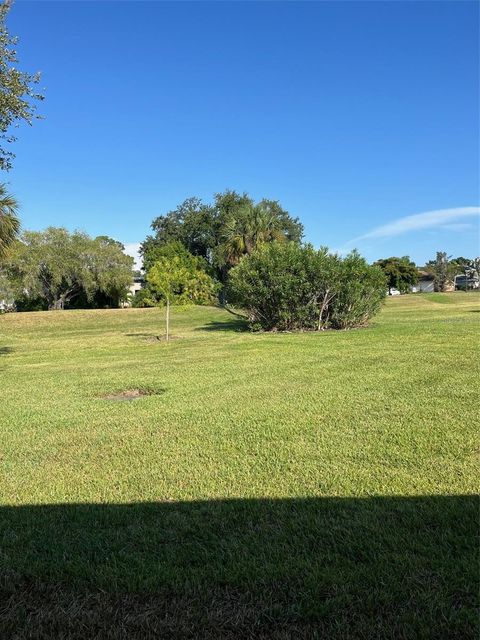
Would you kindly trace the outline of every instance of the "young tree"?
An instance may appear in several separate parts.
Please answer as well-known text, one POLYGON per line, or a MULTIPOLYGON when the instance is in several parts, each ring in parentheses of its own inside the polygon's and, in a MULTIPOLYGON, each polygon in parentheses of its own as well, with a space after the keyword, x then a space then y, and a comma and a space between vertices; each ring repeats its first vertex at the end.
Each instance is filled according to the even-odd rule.
POLYGON ((392 289, 396 289, 402 293, 408 293, 411 289, 418 281, 418 271, 414 262, 410 260, 409 256, 400 257, 392 257, 385 259, 378 260, 374 264, 382 269, 387 279, 389 293, 391 294, 392 289))
POLYGON ((127 290, 132 278, 133 258, 125 255, 120 248, 113 243, 102 239, 92 239, 87 234, 77 231, 70 234, 66 229, 51 227, 42 232, 26 231, 13 249, 7 265, 7 271, 19 290, 24 292, 30 298, 40 298, 45 300, 49 309, 64 309, 66 305, 83 292, 90 301, 98 290, 113 296, 127 290))
POLYGON ((456 264, 450 262, 451 257, 448 256, 446 252, 437 252, 435 261, 429 261, 426 266, 428 271, 433 274, 434 280, 434 291, 439 292, 445 292, 448 283, 452 281, 458 268, 456 264))
POLYGON ((166 309, 166 340, 168 343, 170 336, 170 304, 176 290, 187 282, 188 273, 178 257, 170 259, 164 258, 160 258, 148 272, 147 279, 150 285, 159 293, 165 301, 166 309))
MULTIPOLYGON (((11 133, 9 129, 23 121, 31 124, 36 112, 36 101, 43 100, 43 96, 36 92, 34 88, 40 78, 39 74, 30 74, 19 70, 16 65, 17 57, 16 46, 18 39, 9 34, 6 24, 6 19, 12 3, 11 1, 5 1, 0 6, 0 84, 1 88, 0 97, 0 138, 11 144, 16 138, 11 133)), ((11 167, 14 154, 0 145, 0 169, 8 171, 11 167)))
POLYGON ((168 342, 170 335, 170 304, 199 304, 214 300, 217 289, 217 285, 209 275, 203 269, 199 267, 198 258, 189 254, 173 253, 176 245, 170 246, 171 255, 160 256, 147 274, 147 280, 152 298, 160 305, 166 304, 166 338, 168 342))
POLYGON ((13 243, 17 236, 20 228, 20 222, 18 216, 18 210, 19 206, 17 200, 12 196, 7 193, 6 184, 0 184, 0 260, 5 258, 9 246, 13 243))

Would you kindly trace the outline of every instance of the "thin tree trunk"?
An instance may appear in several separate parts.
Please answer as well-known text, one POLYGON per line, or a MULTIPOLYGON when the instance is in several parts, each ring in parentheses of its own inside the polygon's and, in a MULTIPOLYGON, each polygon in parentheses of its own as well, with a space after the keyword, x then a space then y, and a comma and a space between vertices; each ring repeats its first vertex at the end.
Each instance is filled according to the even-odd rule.
POLYGON ((317 330, 319 331, 323 329, 323 314, 330 300, 328 296, 329 296, 330 291, 328 288, 324 296, 322 304, 320 309, 318 322, 318 326, 317 330))
POLYGON ((169 339, 169 325, 170 307, 169 298, 167 298, 166 311, 166 340, 168 343, 169 339))

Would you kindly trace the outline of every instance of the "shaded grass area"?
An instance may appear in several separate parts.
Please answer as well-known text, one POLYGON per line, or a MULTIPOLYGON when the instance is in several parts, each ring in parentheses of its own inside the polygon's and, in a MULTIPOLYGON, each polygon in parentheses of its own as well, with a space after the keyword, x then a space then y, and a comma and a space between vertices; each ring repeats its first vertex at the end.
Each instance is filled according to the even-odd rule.
POLYGON ((163 310, 145 309, 8 314, 0 317, 0 585, 0 637, 23 638, 450 638, 478 638, 476 552, 478 413, 479 295, 460 293, 445 294, 447 304, 430 294, 392 298, 369 328, 356 331, 294 334, 252 334, 243 330, 243 321, 218 308, 193 308, 172 313, 172 331, 179 339, 167 344, 154 338, 163 332, 163 310), (148 390, 150 394, 129 402, 110 402, 101 397, 130 390, 148 390))
POLYGON ((35 629, 33 637, 106 638, 156 637, 169 638, 333 638, 474 638, 478 629, 475 611, 478 560, 474 543, 478 504, 473 496, 434 496, 410 498, 323 498, 272 500, 230 500, 120 505, 72 505, 5 507, 0 510, 0 532, 4 571, 1 584, 3 637, 35 629))

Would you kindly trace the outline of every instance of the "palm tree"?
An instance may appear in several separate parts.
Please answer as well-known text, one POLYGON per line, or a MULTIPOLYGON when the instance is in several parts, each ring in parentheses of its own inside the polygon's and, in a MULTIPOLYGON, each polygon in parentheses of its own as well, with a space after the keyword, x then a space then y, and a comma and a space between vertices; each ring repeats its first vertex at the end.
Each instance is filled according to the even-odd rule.
POLYGON ((243 255, 249 255, 262 244, 273 241, 285 241, 287 237, 284 230, 280 229, 278 218, 260 204, 255 206, 251 205, 246 205, 233 214, 225 223, 222 233, 223 242, 221 248, 223 262, 231 266, 237 264, 243 255))
POLYGON ((18 235, 20 227, 20 222, 17 214, 19 205, 16 199, 8 193, 5 184, 0 183, 0 259, 4 258, 8 248, 18 235))

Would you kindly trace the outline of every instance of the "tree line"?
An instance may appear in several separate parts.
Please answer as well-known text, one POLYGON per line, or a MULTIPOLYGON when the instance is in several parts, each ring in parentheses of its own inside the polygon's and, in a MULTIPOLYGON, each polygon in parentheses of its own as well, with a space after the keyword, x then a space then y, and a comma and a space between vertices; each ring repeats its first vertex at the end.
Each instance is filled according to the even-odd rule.
MULTIPOLYGON (((136 307, 178 304, 203 304, 228 303, 246 310, 252 327, 272 329, 307 329, 344 328, 363 325, 378 309, 387 289, 407 293, 417 284, 420 270, 408 256, 381 259, 369 266, 355 251, 343 258, 323 248, 317 251, 303 243, 303 227, 298 218, 290 215, 278 201, 263 199, 257 203, 247 194, 228 190, 214 195, 212 204, 206 204, 197 198, 189 198, 172 211, 153 219, 153 233, 140 245, 146 284, 130 302, 136 307), (369 303, 362 309, 362 301, 369 303)), ((85 233, 52 227, 40 232, 26 231, 18 238, 18 203, 0 184, 0 214, 4 222, 0 229, 0 251, 3 259, 0 268, 0 300, 14 304, 17 310, 56 309, 87 307, 116 307, 128 300, 133 276, 133 259, 125 255, 122 244, 106 236, 91 238, 85 233)), ((461 257, 452 260, 443 252, 438 252, 436 258, 423 267, 433 276, 436 290, 442 291, 456 274, 477 270, 479 262, 461 257)))
MULTIPOLYGON (((454 283, 455 276, 464 275, 468 278, 477 278, 480 273, 480 258, 469 259, 462 256, 453 258, 445 252, 439 251, 434 259, 427 262, 422 269, 433 278, 434 291, 443 292, 454 283)), ((418 266, 407 256, 393 257, 379 260, 374 263, 382 269, 386 277, 389 294, 395 289, 402 294, 409 293, 418 284, 421 274, 418 266)), ((463 287, 468 288, 467 281, 463 287)))
MULTIPOLYGON (((152 220, 152 234, 140 245, 147 285, 133 299, 134 306, 182 303, 212 304, 217 300, 240 304, 248 311, 252 326, 267 328, 343 328, 364 323, 377 309, 385 288, 407 292, 418 282, 418 268, 407 256, 386 258, 370 266, 355 252, 342 258, 303 244, 303 225, 276 201, 265 198, 256 203, 248 194, 228 190, 215 194, 211 204, 194 197, 187 199, 175 209, 152 220), (370 307, 363 309, 360 300, 369 301, 370 307)), ((42 231, 26 231, 19 237, 18 202, 0 184, 0 299, 4 306, 14 302, 16 309, 59 309, 90 306, 117 306, 127 300, 132 274, 132 259, 123 254, 123 245, 106 236, 91 238, 85 233, 52 227, 42 231)), ((3 90, 0 105, 0 139, 9 144, 16 139, 11 133, 12 126, 37 119, 36 104, 44 97, 35 89, 41 76, 18 70, 16 39, 9 34, 6 23, 10 2, 0 4, 0 82, 3 90)), ((478 264, 461 258, 452 261, 445 253, 440 252, 425 268, 434 274, 435 290, 444 290, 456 271, 478 270, 478 264)), ((14 156, 10 148, 0 145, 0 169, 10 170, 14 156)))

